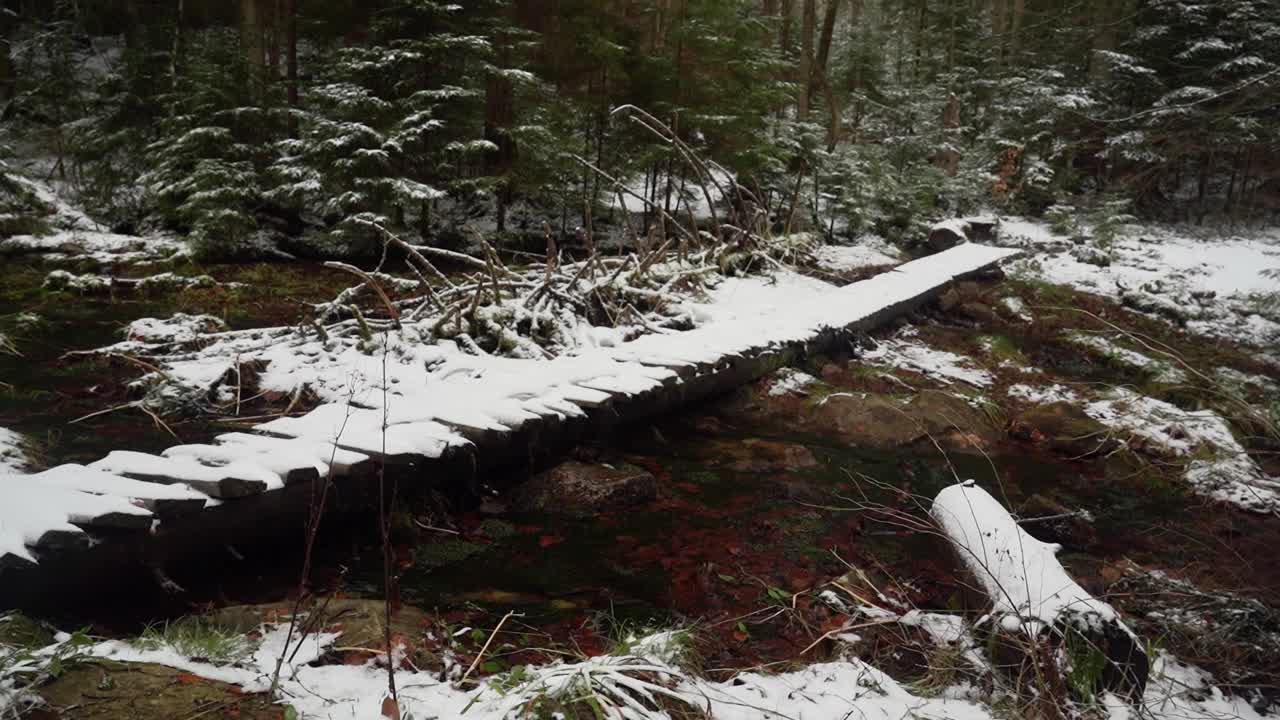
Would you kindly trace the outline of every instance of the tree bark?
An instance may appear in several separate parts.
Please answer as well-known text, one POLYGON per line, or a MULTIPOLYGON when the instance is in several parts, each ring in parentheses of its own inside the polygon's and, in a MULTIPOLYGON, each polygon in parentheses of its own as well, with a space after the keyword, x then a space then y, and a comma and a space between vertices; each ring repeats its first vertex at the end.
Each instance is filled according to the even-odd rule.
POLYGON ((778 44, 781 55, 785 60, 790 58, 792 28, 794 12, 794 0, 782 0, 782 17, 779 29, 779 37, 778 44))
POLYGON ((17 13, 13 3, 7 0, 0 4, 0 102, 8 102, 16 96, 17 77, 16 67, 11 56, 11 38, 17 24, 17 13))
POLYGON ((797 116, 800 121, 807 121, 809 116, 811 96, 813 85, 814 47, 814 35, 816 23, 816 0, 803 0, 801 39, 801 55, 799 59, 799 77, 800 91, 797 107, 797 116))
POLYGON ((988 0, 988 10, 991 22, 991 30, 998 64, 1003 62, 1006 27, 1006 8, 1008 0, 988 0))
POLYGON ((835 25, 842 0, 828 0, 826 8, 819 42, 816 63, 816 71, 825 77, 829 59, 835 25))
POLYGON ((171 79, 173 92, 177 92, 182 69, 184 46, 185 0, 177 0, 174 36, 171 58, 171 79))
POLYGON ((247 68, 250 74, 251 90, 256 97, 260 86, 264 79, 265 61, 262 9, 259 4, 259 0, 240 0, 240 41, 247 68))
POLYGON ((298 123, 296 114, 299 104, 297 38, 297 0, 285 0, 286 50, 287 100, 290 111, 288 123, 290 135, 296 138, 298 131, 298 123))
POLYGON ((1013 5, 1010 30, 1010 55, 1016 57, 1020 50, 1021 40, 1021 33, 1025 8, 1025 0, 1013 0, 1013 5))
POLYGON ((281 21, 283 0, 266 0, 269 4, 269 11, 264 22, 267 40, 266 44, 267 54, 267 76, 272 84, 278 82, 281 54, 281 31, 280 27, 281 21))

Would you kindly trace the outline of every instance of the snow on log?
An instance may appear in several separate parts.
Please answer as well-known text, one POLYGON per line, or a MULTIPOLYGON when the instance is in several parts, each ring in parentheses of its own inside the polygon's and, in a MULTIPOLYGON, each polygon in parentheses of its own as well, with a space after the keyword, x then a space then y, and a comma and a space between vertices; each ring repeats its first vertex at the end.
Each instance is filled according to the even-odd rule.
POLYGON ((234 498, 243 497, 282 487, 284 483, 279 475, 253 463, 240 461, 218 466, 205 465, 189 457, 160 457, 132 451, 112 451, 106 458, 92 463, 89 467, 141 481, 168 484, 184 484, 216 498, 234 498))
POLYGON ((124 498, 89 493, 34 481, 27 476, 0 477, 0 566, 36 562, 36 557, 28 548, 40 550, 55 550, 89 545, 89 539, 80 526, 134 529, 149 527, 152 516, 150 512, 124 498))
POLYGON ((373 463, 367 455, 341 448, 329 442, 314 442, 293 438, 282 438, 238 432, 219 435, 215 439, 216 444, 230 449, 241 450, 248 456, 274 455, 278 453, 291 457, 309 457, 321 475, 330 474, 336 478, 359 474, 372 470, 373 463))
POLYGON ((200 510, 208 503, 208 496, 183 485, 164 485, 122 477, 97 469, 75 464, 64 464, 39 473, 24 477, 22 481, 35 483, 98 495, 105 495, 129 499, 151 511, 161 518, 200 510))
POLYGON ((988 621, 992 630, 1029 653, 1043 639, 1055 643, 1058 669, 1089 661, 1088 654, 1106 660, 1098 676, 1090 680, 1101 689, 1127 691, 1140 698, 1146 683, 1150 663, 1141 644, 1109 604, 1090 595, 1070 577, 1056 557, 1059 545, 1041 542, 1024 531, 997 500, 971 481, 947 487, 936 496, 930 513, 966 568, 991 602, 991 611, 978 625, 988 621))

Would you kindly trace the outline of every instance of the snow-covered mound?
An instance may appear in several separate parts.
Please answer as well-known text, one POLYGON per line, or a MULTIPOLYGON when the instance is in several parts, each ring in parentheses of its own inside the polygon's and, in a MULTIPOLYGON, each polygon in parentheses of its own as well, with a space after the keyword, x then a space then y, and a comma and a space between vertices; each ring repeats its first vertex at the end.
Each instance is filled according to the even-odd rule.
POLYGON ((1009 266, 1011 275, 1065 285, 1122 301, 1133 308, 1183 322, 1193 333, 1267 346, 1280 341, 1280 303, 1274 297, 1280 290, 1280 233, 1273 232, 1252 237, 1228 236, 1203 239, 1165 228, 1135 226, 1105 247, 1077 246, 1042 222, 1014 218, 1001 221, 1000 242, 1033 251, 1009 266))

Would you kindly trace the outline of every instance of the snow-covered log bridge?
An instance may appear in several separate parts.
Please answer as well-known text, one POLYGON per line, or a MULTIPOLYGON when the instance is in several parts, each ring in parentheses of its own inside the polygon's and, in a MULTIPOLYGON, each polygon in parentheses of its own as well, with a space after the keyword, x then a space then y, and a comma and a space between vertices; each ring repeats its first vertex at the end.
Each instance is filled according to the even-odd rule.
POLYGON ((826 352, 855 333, 872 329, 933 299, 956 279, 989 270, 1016 251, 968 243, 904 265, 870 279, 832 290, 822 303, 780 303, 757 314, 711 323, 687 332, 647 335, 619 345, 546 361, 489 358, 467 373, 438 373, 424 367, 420 387, 408 396, 390 396, 380 409, 341 403, 325 404, 300 417, 283 417, 255 427, 254 432, 221 435, 210 445, 178 445, 157 456, 120 450, 88 466, 65 465, 41 473, 0 478, 0 607, 29 604, 58 591, 92 582, 123 566, 159 565, 184 553, 291 527, 301 529, 318 479, 332 478, 344 503, 370 498, 380 463, 404 485, 415 482, 452 492, 468 492, 485 473, 508 466, 536 465, 620 423, 644 419, 743 384, 806 355, 826 352))

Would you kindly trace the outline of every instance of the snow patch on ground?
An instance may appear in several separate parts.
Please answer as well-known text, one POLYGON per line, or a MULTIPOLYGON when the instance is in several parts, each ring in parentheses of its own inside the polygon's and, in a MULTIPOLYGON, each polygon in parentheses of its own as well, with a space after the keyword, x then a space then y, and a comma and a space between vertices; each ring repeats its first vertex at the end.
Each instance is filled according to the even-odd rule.
POLYGON ((1154 381, 1164 383, 1178 383, 1187 381, 1186 373, 1169 361, 1158 360, 1120 345, 1111 339, 1098 335, 1077 334, 1070 335, 1069 339, 1076 344, 1092 349, 1110 358, 1123 365, 1148 372, 1154 381))
POLYGON ((90 259, 102 264, 126 264, 145 265, 156 261, 175 258, 188 252, 186 243, 174 237, 161 235, 142 236, 126 235, 104 231, 103 227, 64 200, 45 182, 11 173, 10 178, 25 186, 40 202, 52 209, 52 214, 43 218, 55 229, 53 233, 41 236, 21 235, 0 239, 0 256, 14 254, 38 254, 49 260, 90 259))
POLYGON ((1184 476, 1197 492, 1219 501, 1257 512, 1271 513, 1280 512, 1280 480, 1268 477, 1235 438, 1226 420, 1211 410, 1186 411, 1171 404, 1118 387, 1102 399, 1084 405, 1085 412, 1107 426, 1129 432, 1144 441, 1158 453, 1188 460, 1184 476))
POLYGON ((815 254, 818 265, 833 271, 848 271, 862 268, 897 264, 902 261, 901 251, 880 237, 873 235, 867 235, 858 239, 855 245, 822 245, 815 254))
MULTIPOLYGON (((423 717, 499 720, 518 716, 529 703, 541 697, 580 697, 585 691, 596 693, 608 718, 671 718, 667 713, 650 709, 655 696, 668 695, 668 702, 684 703, 718 720, 775 720, 779 717, 820 719, 856 713, 869 717, 910 717, 959 720, 988 720, 993 716, 981 705, 968 700, 919 697, 887 675, 857 659, 818 664, 783 674, 744 673, 727 682, 711 682, 691 675, 668 662, 656 648, 667 648, 670 644, 643 639, 632 644, 632 654, 594 657, 578 662, 525 668, 524 681, 515 687, 500 684, 503 678, 482 682, 478 688, 463 691, 434 672, 397 672, 401 712, 423 717)), ((372 660, 361 666, 344 665, 310 666, 337 638, 332 634, 310 635, 300 651, 286 663, 280 675, 280 696, 304 718, 379 718, 386 687, 385 669, 372 660)), ((219 666, 187 658, 169 648, 146 648, 120 641, 105 642, 89 649, 92 656, 118 661, 161 664, 213 680, 237 684, 249 693, 268 690, 277 659, 283 647, 287 626, 268 626, 258 649, 240 663, 219 666)))
POLYGON ((38 254, 49 260, 90 259, 103 264, 129 264, 140 266, 160 260, 171 259, 185 251, 185 246, 180 240, 163 236, 142 237, 106 232, 83 230, 57 232, 46 236, 21 235, 0 240, 0 254, 38 254))
POLYGON ((1211 337, 1248 342, 1262 346, 1274 345, 1280 338, 1280 314, 1264 298, 1280 289, 1280 232, 1253 237, 1232 236, 1202 239, 1171 229, 1141 226, 1115 239, 1104 251, 1109 261, 1104 265, 1084 261, 1069 240, 1055 235, 1046 223, 1013 218, 1003 220, 999 229, 1002 242, 1033 250, 1028 256, 1009 264, 1011 276, 1060 284, 1119 300, 1129 297, 1136 308, 1159 314, 1175 314, 1191 331, 1211 337))
POLYGON ((1058 384, 1052 384, 1045 386, 1035 386, 1027 384, 1016 384, 1007 387, 1007 394, 1013 398, 1036 404, 1048 404, 1058 402, 1073 402, 1079 400, 1079 395, 1068 387, 1058 384))
POLYGON ((908 369, 925 375, 945 385, 961 382, 976 387, 990 387, 995 379, 990 373, 976 366, 972 359, 946 351, 931 348, 919 339, 914 328, 907 327, 890 338, 880 341, 875 348, 864 353, 861 359, 872 364, 888 367, 908 369))
POLYGON ((1270 715, 1259 713, 1246 699, 1233 695, 1227 695, 1215 685, 1211 675, 1198 667, 1183 663, 1162 651, 1154 660, 1140 709, 1134 708, 1123 699, 1109 692, 1101 699, 1109 720, 1139 720, 1143 718, 1190 720, 1259 720, 1270 715))
POLYGON ((1026 304, 1021 297, 1014 296, 1006 296, 1000 301, 1003 306, 1020 321, 1025 322, 1031 322, 1035 319, 1029 312, 1026 304))
POLYGON ((144 318, 130 322, 125 331, 126 337, 130 340, 146 343, 162 343, 189 342, 206 335, 227 331, 227 325, 219 318, 208 314, 194 315, 178 313, 166 319, 144 318))
POLYGON ((806 387, 817 382, 817 378, 792 368, 782 368, 772 376, 768 392, 770 396, 777 397, 792 394, 803 394, 806 387))
POLYGON ((29 460, 26 449, 26 442, 22 435, 0 426, 0 474, 22 472, 28 467, 29 460))

